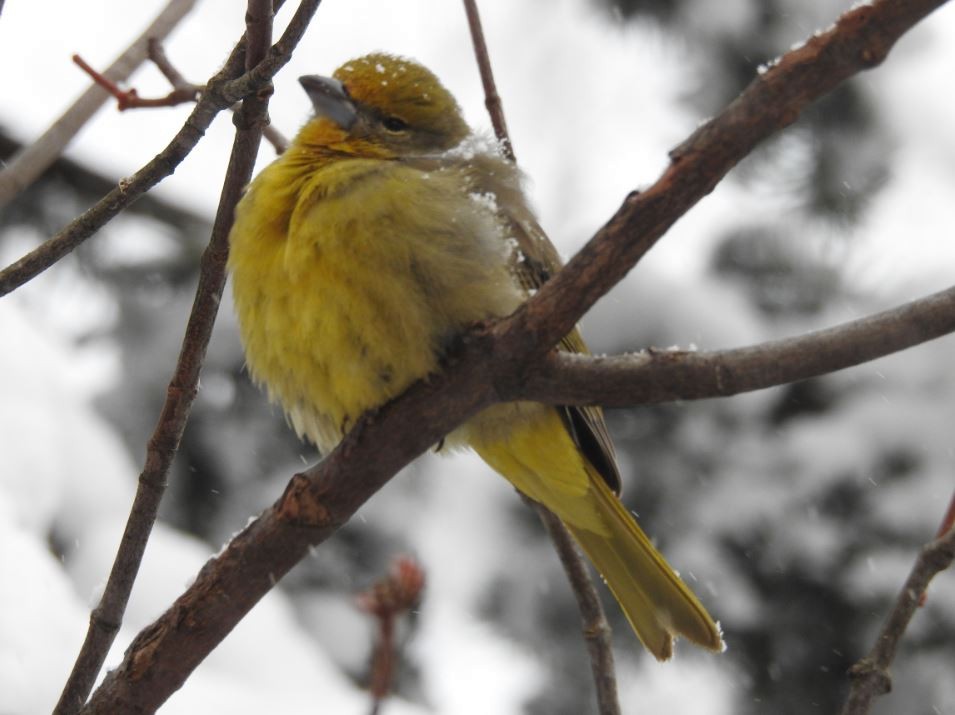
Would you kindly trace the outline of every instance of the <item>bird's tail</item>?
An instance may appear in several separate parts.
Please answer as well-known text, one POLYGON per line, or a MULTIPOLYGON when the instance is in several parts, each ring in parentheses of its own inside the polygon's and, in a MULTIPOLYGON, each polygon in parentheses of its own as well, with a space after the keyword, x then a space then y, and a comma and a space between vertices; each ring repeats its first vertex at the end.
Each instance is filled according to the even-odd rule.
POLYGON ((552 408, 529 403, 510 403, 490 408, 469 423, 465 437, 482 458, 526 495, 552 510, 569 529, 610 588, 642 643, 661 661, 671 657, 674 636, 682 636, 699 645, 715 651, 723 650, 723 643, 719 629, 702 605, 666 562, 594 467, 584 457, 566 429, 557 411, 552 408))
POLYGON ((673 637, 681 636, 707 649, 720 652, 724 647, 719 628, 696 597, 674 571, 621 503, 598 475, 591 477, 591 492, 602 521, 607 526, 607 533, 599 533, 567 523, 569 529, 608 585, 642 643, 659 660, 668 660, 672 654, 673 637))

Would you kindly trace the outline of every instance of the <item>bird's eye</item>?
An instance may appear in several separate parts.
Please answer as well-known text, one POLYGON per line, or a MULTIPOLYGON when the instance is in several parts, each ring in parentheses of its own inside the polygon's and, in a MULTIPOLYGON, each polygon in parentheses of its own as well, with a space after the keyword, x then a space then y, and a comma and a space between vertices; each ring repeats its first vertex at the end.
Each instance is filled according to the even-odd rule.
POLYGON ((398 117, 392 116, 383 118, 382 123, 385 129, 391 132, 401 132, 408 128, 408 123, 398 117))

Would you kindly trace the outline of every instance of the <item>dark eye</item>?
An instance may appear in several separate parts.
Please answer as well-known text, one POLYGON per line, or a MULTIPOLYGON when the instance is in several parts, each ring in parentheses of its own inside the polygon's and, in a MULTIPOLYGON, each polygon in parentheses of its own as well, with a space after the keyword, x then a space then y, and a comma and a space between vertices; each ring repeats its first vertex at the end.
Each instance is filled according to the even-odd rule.
POLYGON ((387 131, 394 132, 399 132, 408 128, 408 124, 403 120, 398 117, 390 116, 382 119, 382 124, 387 131))

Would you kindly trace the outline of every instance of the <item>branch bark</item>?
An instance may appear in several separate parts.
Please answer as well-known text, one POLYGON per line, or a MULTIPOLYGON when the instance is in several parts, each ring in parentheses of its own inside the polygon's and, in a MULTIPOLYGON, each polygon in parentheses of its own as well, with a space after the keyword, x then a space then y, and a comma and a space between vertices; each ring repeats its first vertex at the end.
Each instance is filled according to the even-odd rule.
POLYGON ((557 516, 541 505, 533 504, 550 536, 571 584, 581 617, 584 637, 590 659, 592 675, 594 680, 599 715, 621 715, 617 689, 617 684, 611 638, 611 630, 580 550, 567 529, 557 516))
POLYGON ((477 6, 476 0, 463 0, 476 59, 479 69, 485 96, 485 105, 491 120, 495 135, 501 145, 504 155, 512 161, 516 163, 516 158, 507 128, 501 100, 496 88, 482 26, 477 6))
MULTIPOLYGON (((143 194, 173 172, 200 140, 218 112, 268 86, 273 76, 289 61, 292 50, 300 39, 320 0, 300 4, 279 41, 272 46, 263 60, 250 71, 241 74, 245 52, 245 39, 240 41, 221 70, 206 83, 206 89, 181 129, 167 146, 156 157, 54 236, 14 263, 0 271, 0 297, 11 292, 51 266, 81 244, 143 194)), ((276 11, 285 0, 273 0, 276 11)))
MULTIPOLYGON (((266 116, 269 90, 246 98, 237 117, 236 135, 209 244, 201 259, 199 285, 179 357, 156 428, 149 442, 145 463, 126 527, 108 580, 99 604, 91 615, 88 633, 55 710, 58 715, 70 715, 78 711, 87 698, 121 623, 165 487, 169 468, 179 445, 197 388, 200 370, 212 331, 225 282, 225 268, 228 255, 228 237, 233 221, 234 208, 251 177, 266 116)), ((248 71, 265 58, 272 34, 272 0, 248 0, 245 64, 248 71)), ((312 14, 318 3, 314 2, 311 9, 312 14)))
POLYGON ((398 471, 454 427, 494 401, 519 394, 519 382, 534 371, 534 365, 600 295, 623 276, 672 223, 716 184, 762 137, 792 122, 809 100, 819 97, 845 78, 880 61, 897 38, 942 1, 914 0, 905 4, 885 0, 849 11, 833 28, 787 56, 754 83, 720 115, 702 127, 673 153, 673 163, 660 180, 645 193, 631 195, 617 214, 567 267, 511 317, 463 336, 445 360, 446 370, 416 383, 401 396, 362 417, 337 448, 318 465, 292 478, 282 496, 203 567, 192 586, 160 617, 140 633, 128 649, 122 664, 108 675, 91 700, 86 712, 147 711, 160 705, 255 604, 305 555, 310 547, 325 540, 398 471))
MULTIPOLYGON (((33 183, 61 154, 71 140, 109 98, 109 94, 95 86, 91 86, 32 144, 19 152, 0 173, 0 207, 6 205, 21 191, 33 183)), ((196 0, 171 0, 143 32, 104 72, 105 76, 115 82, 124 81, 147 59, 148 41, 152 38, 164 39, 194 7, 196 0)))
POLYGON ((540 357, 569 332, 584 313, 629 271, 681 216, 713 189, 724 176, 763 139, 794 122, 806 106, 858 72, 879 65, 899 37, 947 0, 876 0, 870 5, 861 5, 845 13, 828 31, 812 36, 804 45, 782 56, 771 68, 759 75, 724 111, 698 128, 685 142, 670 152, 671 163, 660 179, 643 193, 632 192, 608 223, 574 256, 572 260, 508 321, 499 325, 496 331, 513 350, 509 359, 520 361, 529 353, 540 357))
POLYGON ((950 530, 946 535, 936 539, 923 547, 871 651, 850 669, 850 693, 841 715, 867 715, 876 696, 891 692, 890 666, 895 656, 898 645, 928 586, 935 575, 950 567, 955 557, 955 530, 950 530))
MULTIPOLYGON (((573 591, 581 614, 584 638, 590 659, 598 708, 601 715, 619 715, 620 710, 612 649, 612 631, 607 621, 587 566, 568 529, 557 517, 541 504, 526 500, 537 511, 554 545, 573 591)), ((485 104, 491 119, 495 134, 505 156, 516 164, 516 157, 506 124, 502 103, 497 91, 476 0, 463 0, 473 45, 485 95, 485 104)))
POLYGON ((867 362, 955 332, 955 291, 953 287, 874 315, 803 335, 736 349, 713 351, 650 350, 635 354, 610 357, 590 357, 563 353, 547 355, 513 382, 513 374, 499 379, 501 399, 525 399, 556 404, 596 404, 613 407, 728 396, 810 378, 867 362))

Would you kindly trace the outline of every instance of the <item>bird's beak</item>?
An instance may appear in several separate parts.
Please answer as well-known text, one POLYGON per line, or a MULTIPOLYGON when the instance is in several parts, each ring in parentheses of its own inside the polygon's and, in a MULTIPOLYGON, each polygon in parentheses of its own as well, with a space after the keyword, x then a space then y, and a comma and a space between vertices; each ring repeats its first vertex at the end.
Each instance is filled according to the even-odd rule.
POLYGON ((327 117, 345 130, 350 129, 357 119, 357 111, 341 82, 333 78, 316 75, 306 75, 299 78, 300 83, 311 100, 317 117, 327 117))

